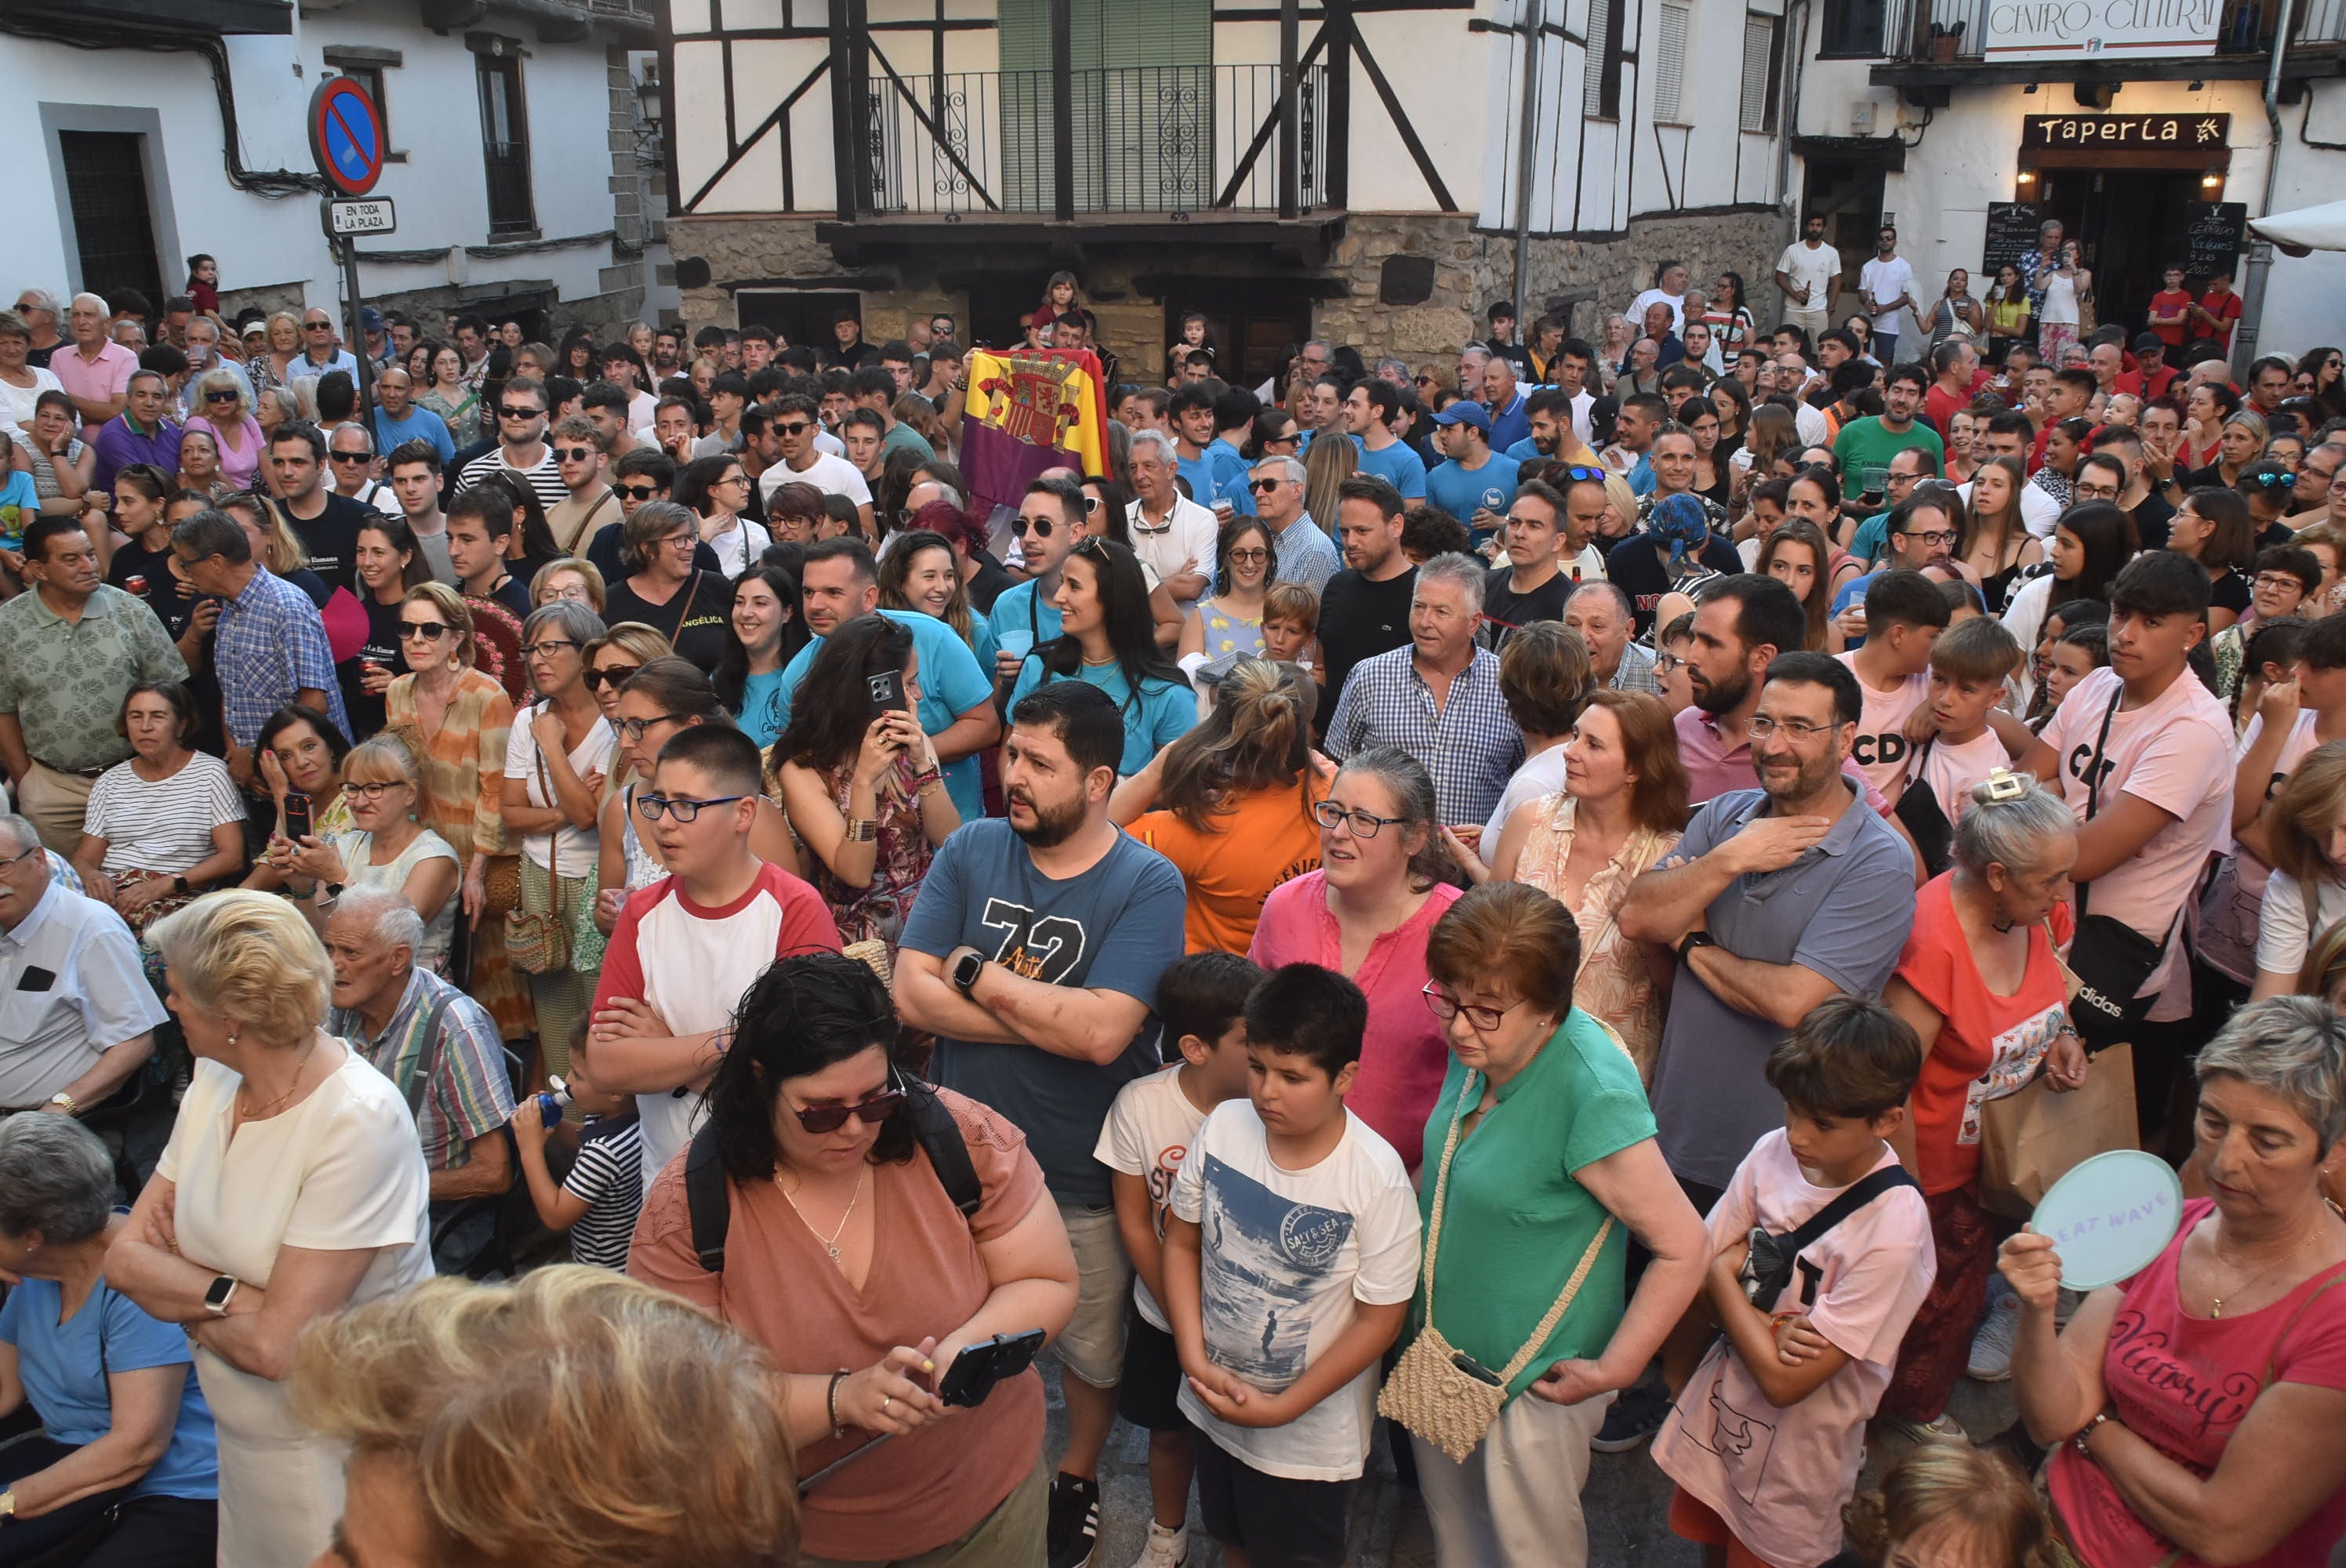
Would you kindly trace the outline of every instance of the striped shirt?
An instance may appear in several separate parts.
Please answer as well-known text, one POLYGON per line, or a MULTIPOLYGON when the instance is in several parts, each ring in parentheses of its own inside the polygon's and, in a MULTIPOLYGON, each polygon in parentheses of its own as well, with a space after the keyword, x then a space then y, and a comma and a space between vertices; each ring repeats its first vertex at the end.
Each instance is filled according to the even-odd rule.
POLYGON ((234 745, 250 748, 270 717, 302 689, 320 691, 326 696, 329 716, 346 736, 349 727, 331 647, 319 611, 305 593, 254 562, 252 576, 243 591, 224 605, 215 631, 214 663, 222 694, 226 730, 234 745))
POLYGON ((617 1270, 624 1269, 644 1194, 640 1166, 641 1123, 632 1107, 622 1115, 594 1120, 584 1129, 575 1164, 562 1184, 563 1190, 589 1203, 587 1210, 573 1226, 569 1234, 573 1263, 617 1270))
POLYGON ((543 508, 550 510, 570 500, 568 489, 562 481, 551 445, 544 447, 541 462, 528 469, 517 468, 507 463, 502 446, 467 463, 461 471, 457 489, 458 493, 473 488, 488 476, 497 475, 525 483, 534 491, 543 508))
POLYGON ((138 776, 132 762, 120 763, 99 777, 87 803, 83 832, 107 844, 102 869, 110 873, 141 871, 178 876, 214 854, 213 829, 245 821, 244 806, 224 764, 217 758, 192 752, 171 777, 153 782, 138 776))
POLYGON ((515 1111, 512 1085, 497 1027, 484 1008, 446 982, 421 968, 413 970, 405 991, 384 1030, 370 1041, 363 1036, 363 1022, 356 1010, 337 1008, 329 1015, 328 1033, 350 1041, 398 1088, 412 1108, 426 1164, 433 1169, 455 1169, 468 1163, 470 1143, 509 1124, 515 1111), (436 1044, 426 1038, 425 1025, 443 997, 449 1004, 442 1011, 436 1044), (428 1062, 428 1081, 418 1081, 428 1062))
POLYGON ((1610 684, 1611 689, 1622 691, 1640 691, 1658 695, 1661 691, 1655 654, 1634 642, 1625 646, 1615 675, 1610 684))

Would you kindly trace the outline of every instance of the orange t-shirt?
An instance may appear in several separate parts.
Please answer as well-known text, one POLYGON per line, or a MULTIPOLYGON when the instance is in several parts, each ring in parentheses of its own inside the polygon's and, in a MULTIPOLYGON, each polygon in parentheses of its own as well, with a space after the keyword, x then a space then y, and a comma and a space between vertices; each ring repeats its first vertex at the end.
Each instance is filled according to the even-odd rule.
POLYGON ((1326 794, 1326 782, 1314 772, 1303 787, 1284 787, 1243 797, 1212 819, 1212 830, 1198 832, 1168 809, 1148 812, 1129 824, 1129 834, 1167 857, 1181 872, 1187 887, 1185 926, 1187 952, 1247 952, 1267 897, 1276 886, 1321 866, 1321 832, 1305 802, 1305 788, 1314 804, 1326 794))
MULTIPOLYGON (((867 1201, 878 1227, 872 1263, 861 1292, 852 1289, 772 1181, 732 1182, 725 1267, 719 1275, 702 1270, 694 1253, 683 1181, 686 1159, 675 1158, 648 1187, 628 1258, 628 1274, 679 1296, 765 1346, 786 1372, 807 1374, 873 1366, 892 1348, 946 1334, 974 1313, 992 1291, 978 1244, 1003 1237, 1049 1195, 1022 1133, 996 1112, 946 1089, 936 1092, 960 1126, 983 1195, 976 1214, 964 1221, 920 1149, 907 1162, 873 1164, 867 1201)), ((917 1429, 824 1481, 801 1503, 801 1548, 811 1555, 863 1562, 917 1555, 956 1542, 974 1529, 1024 1480, 1041 1452, 1045 1422, 1044 1386, 1032 1369, 996 1386, 985 1401, 947 1421, 917 1429)), ((798 1455, 800 1473, 808 1476, 858 1446, 865 1436, 853 1432, 811 1444, 798 1455)))

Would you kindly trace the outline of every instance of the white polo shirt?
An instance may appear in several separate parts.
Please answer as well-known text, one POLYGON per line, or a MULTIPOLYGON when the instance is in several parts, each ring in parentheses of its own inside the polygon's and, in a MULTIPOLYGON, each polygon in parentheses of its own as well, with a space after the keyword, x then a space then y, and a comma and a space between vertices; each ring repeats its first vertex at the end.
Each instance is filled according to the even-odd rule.
MULTIPOLYGON (((1128 511, 1129 536, 1134 552, 1145 565, 1154 567, 1159 578, 1167 581, 1193 570, 1212 580, 1218 554, 1219 524, 1213 511, 1178 492, 1165 528, 1154 530, 1148 525, 1143 503, 1135 501, 1128 511)), ((1185 613, 1195 604, 1195 599, 1176 601, 1185 613)))
POLYGON ((90 1069, 106 1050, 158 1027, 168 1016, 144 973, 135 939, 121 918, 104 905, 54 882, 30 913, 11 932, 0 932, 0 1108, 37 1107, 90 1069))

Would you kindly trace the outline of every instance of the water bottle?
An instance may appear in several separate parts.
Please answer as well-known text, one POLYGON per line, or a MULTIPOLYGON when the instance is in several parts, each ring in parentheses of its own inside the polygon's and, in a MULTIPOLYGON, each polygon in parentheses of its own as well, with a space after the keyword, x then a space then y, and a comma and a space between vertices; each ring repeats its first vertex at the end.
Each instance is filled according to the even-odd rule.
POLYGON ((561 1124, 573 1103, 573 1096, 565 1081, 560 1076, 551 1076, 548 1081, 552 1086, 551 1092, 540 1093, 535 1096, 544 1127, 550 1130, 561 1124))

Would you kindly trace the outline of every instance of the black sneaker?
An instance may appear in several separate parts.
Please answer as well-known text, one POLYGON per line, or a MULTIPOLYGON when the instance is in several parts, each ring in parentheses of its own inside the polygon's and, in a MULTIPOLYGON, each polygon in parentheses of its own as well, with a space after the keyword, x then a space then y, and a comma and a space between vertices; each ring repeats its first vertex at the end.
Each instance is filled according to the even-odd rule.
POLYGON ((1662 1426, 1673 1405, 1663 1388, 1652 1383, 1640 1383, 1620 1392, 1607 1411, 1603 1423, 1591 1446, 1595 1451, 1611 1453, 1627 1451, 1647 1441, 1662 1426))
POLYGON ((1097 1481, 1060 1472, 1053 1480, 1049 1497, 1046 1549, 1048 1568, 1087 1568, 1093 1559, 1098 1535, 1100 1494, 1097 1481))

